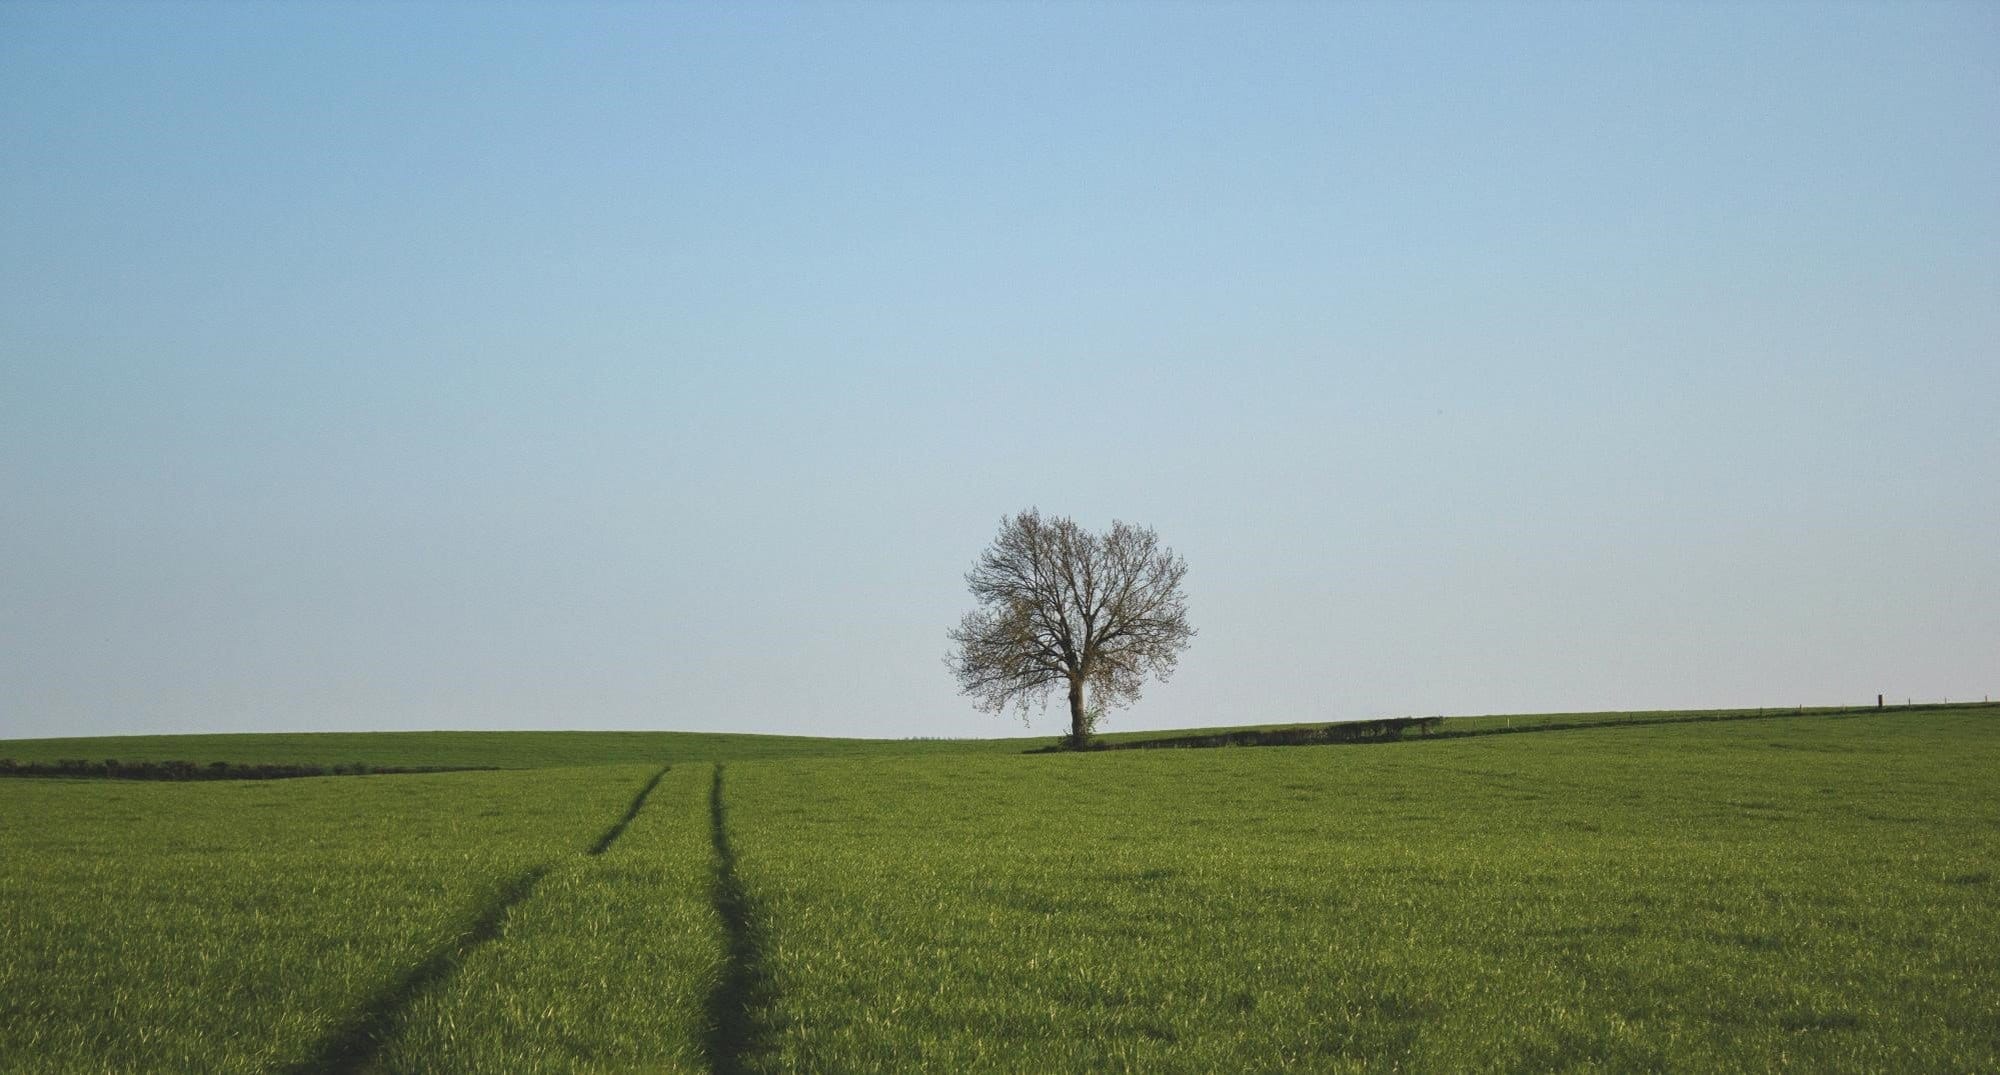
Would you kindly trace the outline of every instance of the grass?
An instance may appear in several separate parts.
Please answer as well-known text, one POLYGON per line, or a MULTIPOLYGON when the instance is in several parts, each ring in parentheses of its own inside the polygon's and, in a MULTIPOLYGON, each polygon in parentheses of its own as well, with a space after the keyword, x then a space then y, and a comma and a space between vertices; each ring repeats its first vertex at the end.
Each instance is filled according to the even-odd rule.
POLYGON ((1466 1070, 1796 1067, 1805 1070, 1991 1070, 2000 1060, 2000 1015, 1988 985, 2000 979, 2000 899, 1981 875, 2000 854, 2000 728, 1985 714, 1865 722, 1798 719, 1322 749, 1142 752, 916 765, 891 759, 735 766, 741 858, 771 935, 773 1070, 1466 1070))
MULTIPOLYGON (((100 766, 109 758, 124 764, 186 762, 205 767, 219 761, 234 766, 265 765, 478 768, 541 768, 618 764, 658 764, 884 756, 937 758, 1023 752, 1045 747, 1055 740, 1048 736, 981 739, 872 739, 687 732, 428 731, 406 732, 255 733, 51 738, 0 740, 0 758, 24 764, 50 764, 72 759, 100 766)), ((1540 729, 1554 725, 1607 724, 1782 715, 1792 710, 1741 709, 1705 711, 1613 712, 1446 718, 1440 731, 1453 733, 1540 729)), ((1111 743, 1226 732, 1324 726, 1320 724, 1275 724, 1111 733, 1101 737, 1111 743)), ((1799 715, 1853 715, 1852 709, 1807 708, 1799 715)), ((1920 710, 1985 710, 1979 702, 1966 705, 1916 707, 1920 710)), ((1890 716, 1906 708, 1891 706, 1890 716)))
POLYGON ((708 852, 710 767, 702 764, 669 769, 630 820, 598 853, 568 856, 542 877, 531 894, 508 911, 501 935, 466 958, 447 984, 413 1002, 383 1057, 388 1070, 546 1072, 608 1071, 705 1072, 706 1002, 722 963, 723 927, 711 903, 713 869, 708 852))
MULTIPOLYGON (((0 781, 0 1052, 10 1070, 399 1071, 1052 1071, 1676 1069, 1996 1070, 2000 1055, 2000 706, 1935 711, 1624 726, 1365 746, 1022 755, 1047 740, 903 743, 599 733, 429 733, 399 737, 220 737, 238 762, 534 765, 592 755, 601 767, 238 783, 158 784, 54 779, 0 781)), ((146 757, 134 744, 45 755, 146 757)), ((177 736, 160 756, 208 759, 177 736)))
POLYGON ((695 732, 496 732, 390 732, 258 733, 0 740, 0 758, 46 763, 67 759, 139 761, 190 761, 204 765, 218 761, 242 765, 271 764, 537 768, 618 764, 657 764, 837 756, 933 756, 1003 752, 1041 745, 1047 740, 880 740, 695 732))
MULTIPOLYGON (((1699 710, 1619 711, 1441 717, 1435 726, 1408 729, 1403 733, 1411 738, 1443 738, 1536 731, 1560 731, 1603 727, 1771 719, 1790 716, 1812 716, 1828 718, 1854 718, 1951 711, 1984 712, 1995 710, 1992 702, 1896 704, 1880 709, 1873 707, 1769 707, 1699 710)), ((1098 737, 1114 747, 1247 732, 1277 732, 1326 729, 1328 722, 1232 726, 1158 731, 1116 732, 1098 737)))
POLYGON ((395 1007, 414 970, 433 963, 525 874, 566 853, 581 852, 619 815, 647 770, 610 768, 171 785, 101 781, 19 780, 0 785, 0 949, 0 1054, 9 1070, 68 1071, 130 1070, 273 1071, 306 1064, 376 1010, 395 1007))

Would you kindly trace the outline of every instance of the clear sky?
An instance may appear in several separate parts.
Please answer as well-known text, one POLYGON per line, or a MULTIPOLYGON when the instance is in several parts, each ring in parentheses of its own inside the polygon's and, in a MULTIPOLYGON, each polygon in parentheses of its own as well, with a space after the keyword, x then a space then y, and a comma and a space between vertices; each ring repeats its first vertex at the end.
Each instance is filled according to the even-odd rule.
POLYGON ((2000 5, 718 5, 91 4, 0 5, 0 736, 186 731, 446 728, 667 728, 890 736, 1019 734, 1019 721, 975 713, 944 668, 945 632, 969 606, 962 577, 1005 514, 1022 509, 1151 525, 1186 558, 1195 639, 1176 677, 1110 718, 1111 730, 1410 714, 1821 703, 2000 694, 2000 5))

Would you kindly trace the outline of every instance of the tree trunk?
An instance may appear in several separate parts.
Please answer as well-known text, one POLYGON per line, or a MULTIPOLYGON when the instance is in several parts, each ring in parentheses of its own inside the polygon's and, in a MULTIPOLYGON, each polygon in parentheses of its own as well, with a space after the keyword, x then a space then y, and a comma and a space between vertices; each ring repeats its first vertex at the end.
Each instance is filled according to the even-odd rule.
POLYGON ((1068 696, 1072 726, 1070 748, 1081 750, 1086 744, 1088 733, 1085 720, 1084 686, 1081 678, 1071 678, 1068 696))

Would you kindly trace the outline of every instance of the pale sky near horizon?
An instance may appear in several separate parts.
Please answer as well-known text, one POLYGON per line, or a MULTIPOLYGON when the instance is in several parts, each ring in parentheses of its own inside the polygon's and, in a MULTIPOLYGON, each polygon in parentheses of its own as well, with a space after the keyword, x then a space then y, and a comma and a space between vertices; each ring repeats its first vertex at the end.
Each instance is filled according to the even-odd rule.
POLYGON ((1110 730, 1377 716, 1979 698, 2000 688, 2000 8, 1990 4, 1484 5, 485 5, 0 3, 0 738, 148 732, 453 728, 648 728, 877 736, 1021 734, 958 697, 942 659, 973 558, 1016 509, 1148 524, 1186 557, 1194 640, 1176 677, 1110 717, 1110 730))

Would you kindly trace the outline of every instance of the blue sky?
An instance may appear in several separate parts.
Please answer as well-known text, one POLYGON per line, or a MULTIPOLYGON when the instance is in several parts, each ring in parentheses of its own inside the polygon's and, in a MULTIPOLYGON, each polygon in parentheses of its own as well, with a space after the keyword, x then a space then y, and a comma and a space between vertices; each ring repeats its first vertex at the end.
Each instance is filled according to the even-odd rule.
POLYGON ((62 5, 0 5, 0 671, 0 736, 176 731, 460 727, 681 728, 892 736, 1014 733, 953 694, 943 635, 967 606, 962 576, 1003 515, 1021 509, 1148 524, 1187 557, 1195 640, 1177 676, 1110 720, 1114 729, 1441 713, 1967 698, 2000 690, 2000 198, 2000 10, 1988 5, 62 5))

